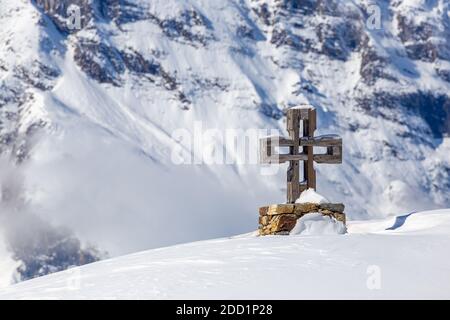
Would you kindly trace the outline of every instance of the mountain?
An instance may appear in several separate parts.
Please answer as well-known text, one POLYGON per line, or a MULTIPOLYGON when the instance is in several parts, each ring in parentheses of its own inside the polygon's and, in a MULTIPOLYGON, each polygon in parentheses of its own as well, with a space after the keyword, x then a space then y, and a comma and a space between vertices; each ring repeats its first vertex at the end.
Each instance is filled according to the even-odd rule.
MULTIPOLYGON (((1 220, 2 232, 12 257, 22 263, 18 277, 24 279, 110 256, 178 243, 243 233, 256 229, 258 206, 285 201, 285 167, 268 175, 259 165, 244 162, 246 155, 226 148, 223 137, 227 129, 278 130, 285 135, 285 109, 302 104, 314 105, 318 110, 319 134, 338 133, 344 138, 344 161, 342 165, 317 165, 319 191, 335 202, 345 202, 349 219, 366 219, 425 209, 449 207, 450 201, 450 99, 449 2, 442 0, 387 1, 233 0, 216 1, 198 0, 179 1, 173 0, 75 0, 70 2, 55 0, 0 0, 0 133, 2 209, 1 220), (192 158, 198 141, 206 159, 215 159, 225 150, 232 161, 226 165, 203 163, 177 165, 175 160, 182 158, 198 162, 198 153, 192 158), (218 131, 198 137, 199 127, 218 131), (182 139, 173 135, 180 132, 192 134, 182 139), (16 238, 25 232, 28 236, 26 242, 16 238)), ((257 149, 252 144, 247 153, 257 149)))
POLYGON ((449 261, 446 254, 450 239, 450 210, 438 210, 418 213, 405 217, 393 217, 370 221, 350 221, 348 235, 311 235, 255 237, 251 234, 230 238, 204 241, 141 252, 72 269, 18 284, 0 291, 0 299, 187 299, 287 299, 448 299, 450 295, 449 261))

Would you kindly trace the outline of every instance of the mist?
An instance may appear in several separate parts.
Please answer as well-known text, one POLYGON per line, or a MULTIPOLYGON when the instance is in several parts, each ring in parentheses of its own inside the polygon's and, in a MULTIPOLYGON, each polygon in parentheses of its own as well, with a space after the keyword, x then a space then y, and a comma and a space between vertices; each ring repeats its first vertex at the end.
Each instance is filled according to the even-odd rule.
POLYGON ((282 200, 282 192, 274 192, 271 183, 276 183, 274 178, 266 178, 266 183, 253 184, 255 176, 261 178, 258 165, 230 166, 177 165, 153 158, 131 145, 118 140, 107 132, 92 126, 42 136, 34 145, 29 157, 19 165, 3 159, 1 164, 2 172, 1 226, 10 258, 21 264, 15 270, 21 280, 62 270, 72 266, 91 262, 104 258, 186 242, 222 237, 254 231, 257 227, 257 207, 269 199, 282 200))
POLYGON ((0 228, 1 234, 0 255, 1 259, 0 266, 1 275, 0 285, 5 285, 15 282, 25 280, 63 270, 73 266, 81 265, 99 260, 106 253, 100 253, 95 247, 83 245, 68 227, 56 226, 45 220, 35 211, 27 197, 24 172, 26 165, 18 165, 4 157, 0 161, 0 166, 2 170, 0 177, 0 228))

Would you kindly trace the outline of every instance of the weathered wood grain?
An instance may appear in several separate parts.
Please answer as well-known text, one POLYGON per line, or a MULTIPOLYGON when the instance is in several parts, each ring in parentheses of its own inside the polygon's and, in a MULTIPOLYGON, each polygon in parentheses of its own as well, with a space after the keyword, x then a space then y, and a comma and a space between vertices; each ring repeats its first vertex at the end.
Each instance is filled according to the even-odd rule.
POLYGON ((287 174, 287 203, 294 203, 299 197, 301 192, 309 188, 316 189, 316 173, 314 167, 314 163, 325 164, 337 164, 342 163, 342 138, 336 135, 330 135, 314 136, 317 126, 317 116, 316 109, 311 107, 301 107, 297 108, 292 108, 287 111, 287 130, 290 137, 267 137, 260 140, 260 159, 261 163, 274 164, 281 164, 289 162, 287 174), (278 154, 274 152, 277 147, 289 147, 289 154, 278 154), (320 147, 327 148, 326 154, 314 154, 314 147, 320 147), (300 182, 300 161, 303 161, 303 180, 305 181, 300 182), (303 129, 302 136, 300 136, 300 120, 303 124, 303 129))
MULTIPOLYGON (((289 109, 287 115, 287 131, 288 131, 290 140, 294 143, 289 147, 290 151, 290 155, 287 157, 292 159, 291 157, 299 154, 300 122, 300 117, 301 109, 289 109)), ((289 165, 287 173, 287 203, 294 203, 299 198, 300 194, 299 169, 299 161, 294 159, 289 161, 289 165)))

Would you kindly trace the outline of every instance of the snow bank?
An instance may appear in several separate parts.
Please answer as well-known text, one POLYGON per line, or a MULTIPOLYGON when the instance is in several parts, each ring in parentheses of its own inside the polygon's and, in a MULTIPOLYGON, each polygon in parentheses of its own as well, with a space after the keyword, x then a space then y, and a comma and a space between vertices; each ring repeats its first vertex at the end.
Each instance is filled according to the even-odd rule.
POLYGON ((317 203, 315 204, 329 203, 330 201, 326 198, 323 196, 319 194, 313 189, 308 189, 304 191, 301 194, 299 199, 297 199, 296 203, 317 203))
MULTIPOLYGON (((346 228, 344 224, 332 218, 323 215, 317 212, 318 213, 310 213, 304 216, 298 220, 295 227, 290 233, 290 235, 318 235, 341 234, 346 234, 346 228)), ((305 203, 313 203, 318 204, 329 203, 330 201, 326 198, 318 193, 313 189, 310 188, 301 193, 300 198, 295 202, 300 204, 305 203)))
POLYGON ((320 213, 311 213, 304 216, 298 220, 295 226, 290 233, 290 235, 321 235, 342 234, 346 234, 346 229, 345 225, 341 222, 327 216, 324 216, 320 213))

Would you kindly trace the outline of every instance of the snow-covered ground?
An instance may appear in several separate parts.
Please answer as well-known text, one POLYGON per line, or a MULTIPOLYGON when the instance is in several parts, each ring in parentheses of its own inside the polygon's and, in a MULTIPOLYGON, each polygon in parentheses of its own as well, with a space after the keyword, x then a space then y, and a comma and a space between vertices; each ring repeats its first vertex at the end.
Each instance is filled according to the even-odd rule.
POLYGON ((229 238, 198 242, 147 251, 107 260, 28 281, 0 290, 0 299, 78 299, 89 298, 150 299, 265 299, 360 298, 364 299, 401 298, 450 299, 450 261, 448 255, 450 244, 450 209, 422 212, 379 220, 350 222, 348 228, 349 233, 345 235, 327 235, 260 237, 250 234, 229 238))

